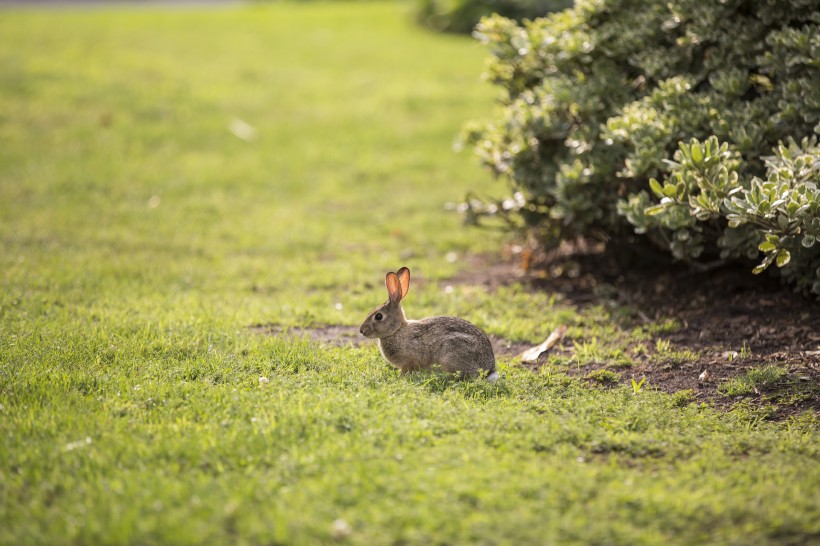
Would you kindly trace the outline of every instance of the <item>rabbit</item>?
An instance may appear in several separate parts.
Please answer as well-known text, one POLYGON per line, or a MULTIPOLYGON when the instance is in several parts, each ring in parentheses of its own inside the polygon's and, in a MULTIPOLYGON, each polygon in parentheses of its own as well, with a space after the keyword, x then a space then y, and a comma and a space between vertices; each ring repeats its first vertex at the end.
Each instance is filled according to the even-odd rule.
POLYGON ((437 364, 445 371, 465 377, 486 376, 487 381, 494 382, 499 378, 492 345, 486 334, 474 324, 460 318, 449 316, 437 316, 416 320, 407 320, 400 302, 408 294, 410 282, 410 270, 404 266, 399 271, 387 273, 385 281, 389 298, 386 303, 373 309, 360 327, 360 333, 367 338, 377 338, 381 354, 403 374, 413 371, 429 369, 437 364))

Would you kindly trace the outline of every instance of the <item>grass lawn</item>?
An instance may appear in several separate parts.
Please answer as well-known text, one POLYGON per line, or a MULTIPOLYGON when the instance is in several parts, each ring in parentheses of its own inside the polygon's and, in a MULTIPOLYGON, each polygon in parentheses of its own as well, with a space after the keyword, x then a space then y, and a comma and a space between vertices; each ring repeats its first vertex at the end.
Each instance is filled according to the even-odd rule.
POLYGON ((465 120, 485 116, 493 101, 491 86, 479 82, 485 52, 468 38, 436 35, 414 27, 408 4, 311 2, 208 8, 106 7, 45 10, 4 9, 0 19, 0 544, 694 544, 820 544, 820 435, 815 412, 772 423, 749 411, 723 412, 645 387, 599 387, 562 373, 586 359, 607 358, 628 366, 625 342, 653 347, 664 323, 624 330, 604 307, 572 308, 558 298, 514 285, 496 290, 445 281, 465 267, 464 257, 499 249, 503 234, 467 229, 443 205, 473 191, 503 193, 468 153, 453 154, 453 142, 465 120), (404 264, 413 269, 414 283, 405 305, 408 315, 457 314, 506 339, 536 344, 561 323, 577 350, 538 374, 501 360, 502 381, 491 385, 424 373, 401 377, 386 365, 373 345, 333 347, 283 335, 265 335, 250 326, 356 325, 384 298, 383 274, 404 264))

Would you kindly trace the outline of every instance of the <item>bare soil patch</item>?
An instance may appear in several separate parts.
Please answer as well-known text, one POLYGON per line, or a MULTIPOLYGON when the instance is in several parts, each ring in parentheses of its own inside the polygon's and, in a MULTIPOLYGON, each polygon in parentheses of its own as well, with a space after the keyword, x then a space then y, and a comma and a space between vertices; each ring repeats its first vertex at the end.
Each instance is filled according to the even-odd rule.
MULTIPOLYGON (((370 344, 375 345, 376 341, 363 337, 358 330, 358 326, 334 325, 318 325, 310 327, 285 327, 274 324, 258 324, 252 326, 251 329, 262 334, 286 336, 296 338, 305 337, 324 345, 340 347, 351 346, 358 347, 370 344)), ((496 356, 509 357, 517 355, 529 347, 526 343, 512 342, 496 336, 490 336, 496 356)))
MULTIPOLYGON (((636 366, 615 369, 626 382, 646 377, 649 385, 667 392, 691 389, 696 399, 725 407, 733 406, 739 400, 720 394, 718 385, 760 366, 779 365, 789 373, 782 381, 746 397, 745 402, 760 406, 772 406, 774 418, 781 418, 810 409, 820 413, 820 302, 798 294, 771 277, 751 275, 751 267, 722 267, 707 271, 696 271, 660 255, 648 259, 629 255, 629 249, 604 250, 599 246, 582 244, 574 247, 566 245, 550 254, 535 258, 525 253, 509 253, 503 263, 491 263, 485 270, 489 272, 484 285, 497 286, 509 282, 522 282, 534 291, 547 291, 561 295, 564 302, 576 306, 599 305, 612 310, 611 317, 625 328, 665 319, 675 320, 680 326, 670 333, 659 335, 679 351, 692 351, 698 356, 693 360, 665 359, 655 354, 636 356, 636 366), (706 372, 706 380, 699 379, 706 372)), ((473 257, 470 271, 462 278, 469 283, 481 269, 480 260, 493 261, 487 257, 473 257)), ((583 376, 594 370, 609 367, 606 362, 566 371, 583 376)))
POLYGON ((305 337, 325 345, 336 346, 361 346, 371 341, 361 335, 356 326, 334 325, 320 325, 312 327, 285 327, 275 324, 258 324, 251 327, 254 331, 269 335, 278 335, 296 338, 301 338, 305 337))

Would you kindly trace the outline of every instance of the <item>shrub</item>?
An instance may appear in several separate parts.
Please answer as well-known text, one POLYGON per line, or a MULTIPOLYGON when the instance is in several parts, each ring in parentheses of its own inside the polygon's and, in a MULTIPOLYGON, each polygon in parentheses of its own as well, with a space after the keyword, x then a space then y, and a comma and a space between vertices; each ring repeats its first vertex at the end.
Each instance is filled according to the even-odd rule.
POLYGON ((820 12, 810 0, 728 0, 717 3, 676 0, 662 3, 649 0, 579 0, 572 9, 521 25, 497 16, 482 20, 474 34, 491 48, 487 77, 502 89, 500 116, 495 121, 466 127, 464 137, 494 173, 509 180, 516 197, 494 204, 468 203, 472 217, 501 212, 514 223, 534 231, 547 244, 580 236, 626 240, 635 232, 693 265, 719 260, 762 259, 756 273, 775 263, 782 276, 800 289, 820 294, 820 152, 814 135, 820 130, 820 12))
POLYGON ((765 179, 752 177, 750 181, 739 175, 738 154, 712 136, 704 144, 694 139, 689 143, 680 143, 671 171, 662 184, 653 178, 649 183, 653 194, 660 200, 660 204, 650 205, 646 191, 618 203, 618 209, 639 232, 659 235, 664 238, 659 243, 669 249, 675 257, 684 260, 697 258, 703 253, 705 244, 716 244, 721 258, 756 258, 762 251, 764 259, 753 271, 758 274, 775 262, 785 279, 793 283, 800 289, 820 294, 820 254, 815 247, 820 235, 820 153, 816 138, 806 139, 798 146, 792 139, 788 146, 779 145, 774 156, 764 158, 767 168, 765 179))
POLYGON ((495 13, 514 20, 532 19, 565 9, 572 5, 572 0, 420 0, 417 14, 419 22, 426 26, 438 31, 461 33, 471 33, 478 22, 484 17, 495 13))

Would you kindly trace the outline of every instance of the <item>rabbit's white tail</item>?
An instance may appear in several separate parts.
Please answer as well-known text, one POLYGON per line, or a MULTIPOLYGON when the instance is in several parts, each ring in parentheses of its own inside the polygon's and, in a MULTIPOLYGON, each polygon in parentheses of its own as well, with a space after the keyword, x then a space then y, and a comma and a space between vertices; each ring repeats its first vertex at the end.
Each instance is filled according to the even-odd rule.
POLYGON ((500 377, 500 376, 497 371, 492 371, 486 378, 487 382, 493 383, 497 381, 500 377))

